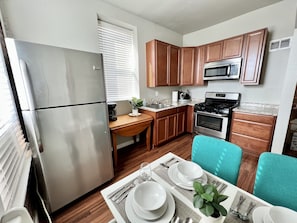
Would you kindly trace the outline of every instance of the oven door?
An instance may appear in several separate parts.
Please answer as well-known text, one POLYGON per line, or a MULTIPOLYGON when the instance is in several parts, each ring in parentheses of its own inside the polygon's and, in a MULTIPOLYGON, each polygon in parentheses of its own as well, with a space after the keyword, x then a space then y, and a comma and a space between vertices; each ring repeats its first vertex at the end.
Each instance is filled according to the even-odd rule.
POLYGON ((200 111, 196 111, 195 114, 194 133, 197 134, 202 134, 212 136, 223 139, 227 139, 228 121, 228 117, 223 115, 205 112, 200 111))

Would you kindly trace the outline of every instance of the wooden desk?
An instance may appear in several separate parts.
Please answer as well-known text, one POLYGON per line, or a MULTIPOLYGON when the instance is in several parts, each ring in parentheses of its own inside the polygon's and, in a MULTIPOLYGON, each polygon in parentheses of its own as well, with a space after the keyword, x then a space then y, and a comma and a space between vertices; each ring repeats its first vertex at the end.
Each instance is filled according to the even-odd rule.
POLYGON ((115 121, 110 121, 109 123, 109 127, 111 132, 113 148, 114 161, 114 165, 117 166, 117 159, 118 161, 117 152, 117 144, 116 135, 127 136, 127 137, 134 136, 141 133, 142 132, 146 129, 146 140, 147 150, 149 151, 151 148, 151 123, 153 119, 150 115, 145 114, 141 114, 140 116, 135 117, 131 117, 128 115, 123 115, 117 116, 117 120, 115 121))

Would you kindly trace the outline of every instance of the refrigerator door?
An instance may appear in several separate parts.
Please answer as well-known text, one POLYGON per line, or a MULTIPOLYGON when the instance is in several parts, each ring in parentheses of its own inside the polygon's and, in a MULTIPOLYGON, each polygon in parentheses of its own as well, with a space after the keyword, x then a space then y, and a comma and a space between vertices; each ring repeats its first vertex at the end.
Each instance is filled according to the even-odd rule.
POLYGON ((23 88, 23 84, 24 80, 28 79, 30 83, 35 106, 36 109, 42 108, 55 107, 80 104, 106 101, 104 77, 103 74, 103 68, 102 55, 94 53, 50 46, 26 42, 9 39, 6 40, 8 46, 9 56, 13 64, 19 65, 13 67, 14 78, 19 92, 19 88, 23 88), (27 74, 28 78, 19 77, 27 74))
POLYGON ((37 118, 43 151, 39 154, 43 168, 45 185, 50 206, 52 212, 64 206, 79 197, 109 180, 113 178, 113 173, 112 150, 110 140, 109 130, 107 126, 107 108, 106 103, 96 103, 83 105, 64 107, 36 110, 37 118))

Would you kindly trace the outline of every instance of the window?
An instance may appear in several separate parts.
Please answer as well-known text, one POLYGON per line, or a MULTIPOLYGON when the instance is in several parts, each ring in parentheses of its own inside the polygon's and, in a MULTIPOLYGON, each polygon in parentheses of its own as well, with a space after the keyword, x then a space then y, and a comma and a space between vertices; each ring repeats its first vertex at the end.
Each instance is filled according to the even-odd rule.
POLYGON ((107 101, 113 101, 130 100, 133 96, 138 98, 139 94, 139 84, 137 68, 135 44, 135 34, 134 30, 115 25, 105 21, 98 20, 99 44, 100 53, 104 54, 103 55, 104 67, 107 101))
POLYGON ((9 209, 16 206, 22 206, 24 205, 30 166, 31 154, 29 150, 27 150, 28 145, 25 141, 18 117, 9 81, 2 49, 0 44, 0 102, 1 106, 0 113, 0 216, 9 209))

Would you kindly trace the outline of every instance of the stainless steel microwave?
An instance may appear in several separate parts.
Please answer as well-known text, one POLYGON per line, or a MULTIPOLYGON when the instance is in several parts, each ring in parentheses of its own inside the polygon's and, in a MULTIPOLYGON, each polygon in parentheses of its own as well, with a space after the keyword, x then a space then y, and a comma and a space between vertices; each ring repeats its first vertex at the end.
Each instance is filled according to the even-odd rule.
POLYGON ((241 58, 237 58, 233 59, 230 59, 207 63, 204 66, 204 74, 203 79, 206 80, 218 80, 235 79, 239 79, 241 70, 241 58))

